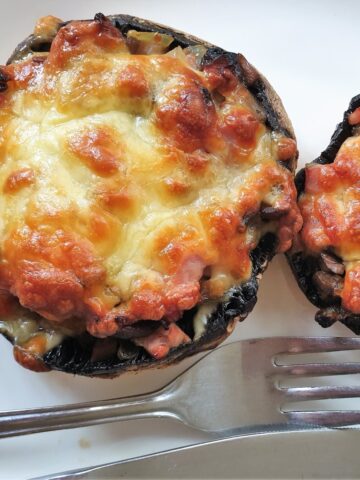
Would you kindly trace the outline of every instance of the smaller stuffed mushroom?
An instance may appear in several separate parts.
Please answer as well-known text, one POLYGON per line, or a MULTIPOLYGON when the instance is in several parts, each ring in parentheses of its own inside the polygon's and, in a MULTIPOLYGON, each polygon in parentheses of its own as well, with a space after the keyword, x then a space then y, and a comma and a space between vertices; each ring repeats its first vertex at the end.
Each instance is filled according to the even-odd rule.
POLYGON ((341 123, 337 126, 327 149, 315 160, 297 174, 296 181, 298 192, 298 202, 303 219, 303 227, 287 256, 299 285, 311 302, 320 309, 316 314, 315 320, 323 327, 329 327, 337 321, 341 322, 355 333, 360 335, 360 95, 352 99, 341 123))

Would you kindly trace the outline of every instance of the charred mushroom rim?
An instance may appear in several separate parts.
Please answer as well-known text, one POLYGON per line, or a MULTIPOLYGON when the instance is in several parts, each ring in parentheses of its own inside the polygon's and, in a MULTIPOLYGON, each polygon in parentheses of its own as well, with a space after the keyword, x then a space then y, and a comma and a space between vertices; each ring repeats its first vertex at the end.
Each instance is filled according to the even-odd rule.
POLYGON ((360 94, 352 99, 341 123, 338 124, 327 149, 316 159, 299 172, 296 177, 296 184, 298 192, 298 201, 304 222, 303 227, 287 256, 299 285, 310 301, 320 309, 316 314, 315 319, 322 327, 328 327, 339 321, 355 333, 360 335, 360 155, 360 94))
POLYGON ((14 52, 7 65, 1 68, 0 91, 0 148, 2 193, 0 247, 1 332, 13 343, 15 359, 25 367, 38 371, 57 370, 85 375, 113 376, 123 372, 170 364, 202 350, 215 347, 231 333, 237 321, 244 319, 256 303, 259 278, 274 254, 288 249, 302 222, 296 202, 296 191, 293 178, 297 157, 295 135, 280 100, 264 77, 241 55, 225 51, 192 36, 128 15, 96 15, 94 20, 63 22, 53 17, 41 18, 34 31, 14 52))

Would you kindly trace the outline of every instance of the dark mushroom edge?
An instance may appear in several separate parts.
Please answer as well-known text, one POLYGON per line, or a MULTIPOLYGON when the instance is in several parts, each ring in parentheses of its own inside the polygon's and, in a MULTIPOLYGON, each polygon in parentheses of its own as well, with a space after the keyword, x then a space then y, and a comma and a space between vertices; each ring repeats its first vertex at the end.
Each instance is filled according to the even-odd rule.
MULTIPOLYGON (((322 252, 319 256, 312 256, 303 251, 292 249, 286 255, 299 286, 313 305, 319 308, 314 319, 324 328, 330 327, 338 320, 357 335, 360 335, 360 316, 342 308, 340 298, 334 294, 334 290, 341 288, 345 271, 342 260, 331 251, 322 252)), ((326 164, 333 163, 340 148, 346 139, 354 134, 354 126, 350 125, 348 121, 349 115, 360 106, 360 94, 350 100, 349 108, 345 111, 342 122, 338 124, 327 148, 311 163, 326 164)), ((305 167, 297 173, 295 181, 298 197, 304 192, 305 184, 305 167)))
MULTIPOLYGON (((232 332, 237 321, 243 321, 256 304, 259 279, 276 252, 278 240, 274 234, 266 233, 260 240, 258 245, 251 253, 253 267, 250 279, 242 284, 233 287, 225 294, 225 300, 218 304, 216 310, 208 317, 205 331, 200 338, 193 340, 194 332, 193 321, 197 308, 185 312, 182 318, 177 323, 193 341, 172 349, 166 358, 159 361, 153 358, 141 347, 133 345, 125 338, 110 337, 102 340, 94 338, 87 333, 77 337, 67 337, 62 343, 46 353, 42 359, 45 369, 55 370, 87 376, 113 377, 127 371, 136 371, 148 368, 160 367, 177 362, 186 357, 217 346, 232 332)), ((227 64, 251 93, 265 112, 267 126, 289 138, 295 139, 293 128, 280 99, 267 80, 240 54, 228 52, 193 36, 130 15, 112 15, 107 17, 125 36, 129 30, 156 32, 171 35, 174 40, 169 46, 169 50, 177 46, 184 48, 195 44, 202 44, 208 48, 202 64, 215 62, 218 58, 226 59, 227 64)), ((32 34, 19 44, 9 59, 8 64, 23 60, 30 54, 49 51, 53 38, 41 38, 32 34)), ((282 166, 294 172, 298 156, 298 152, 286 161, 278 161, 282 166)), ((277 212, 269 212, 265 206, 260 214, 270 218, 277 218, 277 212)), ((66 22, 58 24, 58 29, 65 25, 70 22, 66 22)), ((144 325, 138 325, 141 331, 144 325)), ((95 18, 103 15, 98 13, 95 18)), ((150 323, 146 328, 152 328, 150 323)), ((13 340, 7 336, 8 341, 13 340)))

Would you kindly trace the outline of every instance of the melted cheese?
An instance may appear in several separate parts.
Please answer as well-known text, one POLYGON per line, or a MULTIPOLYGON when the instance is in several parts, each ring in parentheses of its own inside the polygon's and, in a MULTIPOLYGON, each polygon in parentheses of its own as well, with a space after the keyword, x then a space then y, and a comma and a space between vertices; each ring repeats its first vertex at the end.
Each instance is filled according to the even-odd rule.
POLYGON ((41 343, 43 351, 37 352, 41 355, 60 343, 70 332, 63 328, 55 328, 43 319, 30 311, 20 307, 14 298, 4 293, 0 293, 0 332, 12 340, 15 345, 24 348, 33 346, 37 343, 37 339, 41 338, 41 343))
POLYGON ((194 340, 199 340, 205 332, 209 317, 214 313, 216 309, 218 304, 215 302, 208 301, 200 306, 194 317, 194 323, 193 321, 194 329, 194 340))
POLYGON ((119 328, 142 319, 174 321, 204 298, 218 302, 229 287, 247 280, 251 273, 250 253, 266 230, 276 231, 280 240, 279 250, 286 249, 300 223, 291 173, 276 161, 294 153, 294 143, 269 130, 259 105, 228 68, 199 69, 199 50, 176 50, 168 53, 134 54, 118 30, 106 22, 72 22, 58 32, 49 52, 3 68, 8 79, 8 89, 0 95, 0 245, 1 249, 0 288, 18 298, 20 304, 36 313, 55 326, 63 324, 76 331, 86 328, 91 334, 102 337, 114 334, 119 328), (256 215, 263 202, 286 212, 278 221, 263 222, 256 215), (203 276, 205 268, 211 271, 207 277, 203 276))
POLYGON ((306 180, 304 193, 300 199, 299 204, 304 220, 304 225, 301 233, 304 244, 310 253, 318 253, 330 247, 344 260, 346 269, 344 288, 341 294, 344 307, 355 313, 360 313, 360 136, 353 136, 344 141, 333 163, 325 165, 313 164, 308 166, 306 170, 306 180))

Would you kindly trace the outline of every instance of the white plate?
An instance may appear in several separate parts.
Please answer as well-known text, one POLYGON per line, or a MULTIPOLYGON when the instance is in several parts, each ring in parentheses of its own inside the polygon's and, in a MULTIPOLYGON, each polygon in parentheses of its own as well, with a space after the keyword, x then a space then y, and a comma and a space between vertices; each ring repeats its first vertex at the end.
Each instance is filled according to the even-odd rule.
MULTIPOLYGON (((360 3, 355 1, 304 1, 300 2, 274 1, 245 2, 225 0, 183 0, 179 1, 115 0, 1 0, 0 43, 0 62, 4 62, 16 44, 31 32, 35 21, 39 16, 53 14, 64 19, 89 18, 99 11, 109 13, 128 13, 154 20, 197 35, 229 50, 242 52, 258 69, 264 73, 281 96, 297 133, 301 164, 311 161, 325 148, 337 122, 341 119, 351 97, 359 93, 360 65, 358 59, 359 41, 357 20, 360 16, 360 3)), ((148 420, 0 440, 0 479, 22 479, 57 471, 113 461, 205 440, 209 437, 167 420, 157 421, 148 420)), ((188 360, 180 365, 163 371, 121 377, 112 381, 80 378, 58 373, 37 374, 22 369, 13 360, 10 347, 6 341, 0 339, 0 376, 1 382, 0 409, 4 410, 89 400, 133 394, 156 388, 169 380, 194 360, 188 360)), ((323 330, 313 322, 314 310, 298 290, 284 258, 277 258, 267 271, 260 287, 260 299, 254 311, 246 321, 238 326, 230 340, 271 335, 349 335, 348 330, 338 325, 329 330, 323 330)), ((257 469, 266 477, 267 464, 257 469)), ((253 459, 261 466, 262 458, 253 459)))

